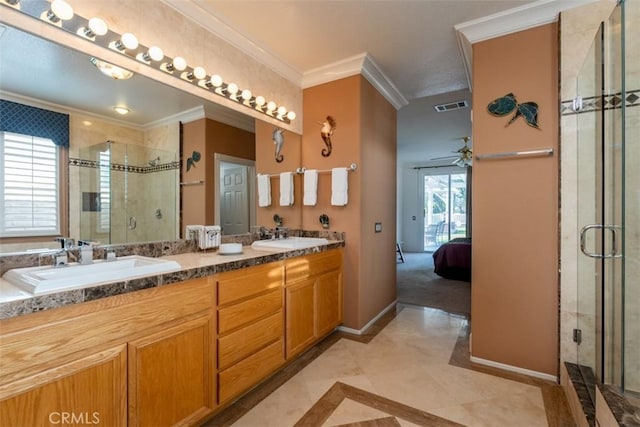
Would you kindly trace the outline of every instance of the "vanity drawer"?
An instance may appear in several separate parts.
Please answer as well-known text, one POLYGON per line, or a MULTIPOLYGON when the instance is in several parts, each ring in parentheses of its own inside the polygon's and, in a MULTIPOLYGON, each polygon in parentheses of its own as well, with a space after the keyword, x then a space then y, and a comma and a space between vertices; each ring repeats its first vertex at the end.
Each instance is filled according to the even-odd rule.
POLYGON ((217 285, 218 306, 222 306, 251 297, 270 290, 279 288, 283 285, 284 275, 284 265, 280 262, 278 262, 220 274, 216 277, 217 285))
POLYGON ((272 342, 276 340, 280 340, 283 336, 283 317, 282 310, 247 327, 225 336, 218 339, 218 366, 219 370, 224 369, 246 357, 251 355, 272 342))
POLYGON ((281 289, 276 289, 266 294, 223 308, 218 311, 218 334, 224 334, 268 315, 282 309, 283 303, 283 295, 281 289))
POLYGON ((291 258, 285 262, 286 280, 287 283, 304 279, 321 274, 325 272, 341 268, 342 264, 342 250, 329 250, 329 251, 308 255, 307 256, 291 258))
POLYGON ((256 384, 280 367, 284 362, 284 347, 282 338, 267 347, 218 374, 219 395, 219 402, 224 403, 235 397, 256 384))

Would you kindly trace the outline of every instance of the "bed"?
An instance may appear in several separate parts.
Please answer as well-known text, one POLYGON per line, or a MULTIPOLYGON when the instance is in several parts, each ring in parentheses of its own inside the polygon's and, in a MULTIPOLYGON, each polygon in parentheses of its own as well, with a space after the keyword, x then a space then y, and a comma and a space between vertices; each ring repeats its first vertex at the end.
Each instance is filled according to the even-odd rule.
POLYGON ((456 238, 442 245, 433 253, 434 265, 434 272, 438 275, 445 278, 471 282, 471 238, 456 238))

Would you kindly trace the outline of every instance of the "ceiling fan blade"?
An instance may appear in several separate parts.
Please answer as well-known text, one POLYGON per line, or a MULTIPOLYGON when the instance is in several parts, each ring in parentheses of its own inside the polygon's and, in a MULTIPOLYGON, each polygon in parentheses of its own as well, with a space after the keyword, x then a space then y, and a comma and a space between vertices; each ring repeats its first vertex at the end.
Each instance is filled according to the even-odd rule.
POLYGON ((450 155, 452 156, 448 156, 432 158, 429 160, 439 160, 450 159, 459 158, 459 156, 455 155, 450 155))

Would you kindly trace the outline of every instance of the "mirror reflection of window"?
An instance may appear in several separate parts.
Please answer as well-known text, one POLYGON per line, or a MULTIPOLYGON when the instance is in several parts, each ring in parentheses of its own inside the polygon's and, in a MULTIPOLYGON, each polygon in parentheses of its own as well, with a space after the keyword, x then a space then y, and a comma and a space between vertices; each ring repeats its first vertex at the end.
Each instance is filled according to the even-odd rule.
POLYGON ((58 177, 59 161, 58 148, 51 139, 8 132, 0 132, 0 165, 2 169, 0 176, 0 237, 17 237, 58 235, 60 231, 60 213, 58 185, 58 177))

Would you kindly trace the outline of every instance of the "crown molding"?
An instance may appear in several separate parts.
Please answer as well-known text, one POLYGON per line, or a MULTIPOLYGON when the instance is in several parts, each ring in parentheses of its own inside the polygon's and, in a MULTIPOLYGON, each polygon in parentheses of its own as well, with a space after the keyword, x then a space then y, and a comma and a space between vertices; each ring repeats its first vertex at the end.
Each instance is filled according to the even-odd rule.
POLYGON ((143 126, 143 130, 148 130, 160 126, 178 122, 187 123, 204 118, 205 114, 204 107, 201 105, 184 111, 147 123, 143 126))
POLYGON ((400 92, 392 81, 384 73, 373 59, 368 53, 362 53, 352 57, 316 68, 303 74, 302 89, 307 88, 355 75, 362 74, 397 110, 409 103, 406 99, 400 92))
POLYGON ((203 8, 193 0, 162 0, 160 1, 197 24, 198 24, 221 39, 252 58, 258 62, 266 66, 284 78, 300 87, 302 79, 302 73, 294 67, 285 61, 281 59, 274 53, 260 46, 253 40, 245 35, 239 30, 225 21, 224 17, 203 8))
POLYGON ((470 90, 472 89, 472 61, 473 57, 472 44, 479 42, 525 30, 557 21, 560 13, 565 10, 591 3, 599 0, 538 0, 538 1, 473 20, 458 24, 454 26, 460 51, 464 64, 470 90))

